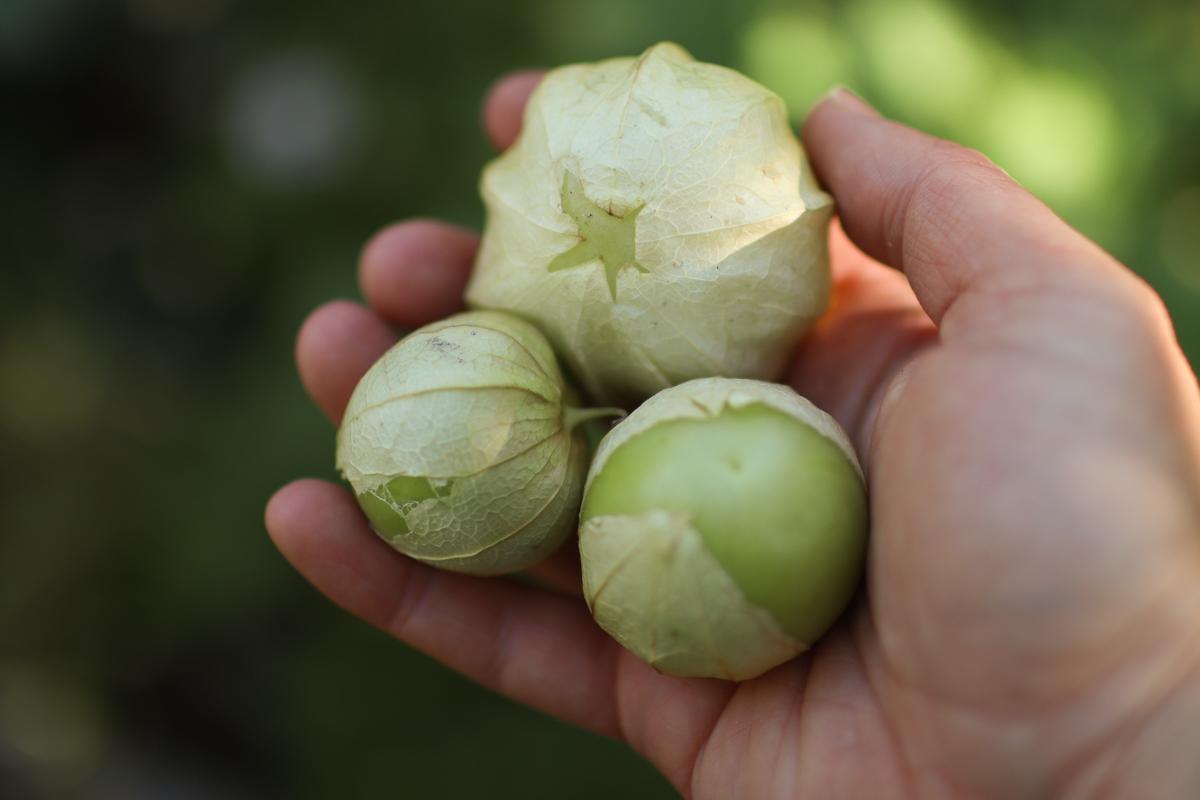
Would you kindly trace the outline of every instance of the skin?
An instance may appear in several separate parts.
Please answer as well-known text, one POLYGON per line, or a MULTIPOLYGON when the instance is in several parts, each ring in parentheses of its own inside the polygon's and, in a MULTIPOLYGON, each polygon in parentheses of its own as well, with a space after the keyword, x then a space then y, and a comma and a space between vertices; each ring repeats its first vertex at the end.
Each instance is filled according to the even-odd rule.
MULTIPOLYGON (((842 216, 831 232, 836 284, 834 305, 800 347, 789 380, 849 430, 868 470, 872 522, 867 581, 858 601, 812 652, 751 682, 665 678, 626 653, 593 624, 579 598, 575 553, 563 553, 538 570, 549 589, 440 572, 404 559, 375 538, 344 488, 310 479, 282 488, 267 506, 266 525, 283 555, 333 602, 489 687, 587 729, 623 739, 661 770, 684 796, 697 798, 1190 797, 1200 794, 1194 732, 1200 729, 1200 398, 1160 300, 1142 281, 1068 226, 979 154, 890 122, 842 89, 815 107, 803 131, 809 155, 842 216)), ((357 379, 403 328, 422 324, 457 308, 477 239, 470 232, 422 219, 388 228, 367 245, 359 270, 367 307, 337 301, 314 312, 296 344, 300 373, 315 402, 335 421, 357 379)), ((511 144, 536 73, 501 80, 484 105, 486 129, 498 148, 511 144)))

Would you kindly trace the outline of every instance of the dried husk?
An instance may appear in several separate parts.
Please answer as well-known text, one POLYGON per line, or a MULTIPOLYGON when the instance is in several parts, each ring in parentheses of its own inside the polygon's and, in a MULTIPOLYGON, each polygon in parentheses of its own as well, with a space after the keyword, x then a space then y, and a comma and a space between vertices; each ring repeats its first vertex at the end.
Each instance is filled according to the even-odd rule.
POLYGON ((587 461, 585 439, 566 424, 566 386, 548 342, 530 323, 498 312, 467 312, 419 329, 396 344, 365 374, 349 401, 338 437, 337 465, 352 487, 375 530, 402 553, 442 568, 477 574, 495 574, 525 569, 552 551, 574 528, 587 461))
POLYGON ((628 405, 685 380, 713 375, 772 379, 778 375, 793 344, 827 305, 830 287, 826 234, 833 201, 818 188, 778 96, 733 70, 695 61, 678 45, 663 42, 639 56, 565 67, 549 72, 529 100, 519 141, 484 170, 480 188, 488 213, 483 241, 467 297, 472 306, 512 311, 537 323, 595 401, 628 405))

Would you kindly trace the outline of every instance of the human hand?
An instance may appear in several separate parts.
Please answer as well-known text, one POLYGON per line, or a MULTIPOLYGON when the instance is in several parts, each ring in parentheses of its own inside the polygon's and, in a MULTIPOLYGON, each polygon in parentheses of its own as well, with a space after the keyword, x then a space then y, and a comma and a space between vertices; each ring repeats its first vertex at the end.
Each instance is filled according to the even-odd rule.
MULTIPOLYGON (((744 684, 663 676, 630 655, 595 626, 579 596, 577 554, 562 552, 537 570, 550 589, 441 572, 402 557, 373 534, 345 489, 312 479, 287 485, 267 505, 267 527, 280 550, 315 586, 349 611, 499 692, 596 732, 625 739, 688 797, 1098 796, 1168 797, 1200 794, 1200 764, 1193 741, 1200 726, 1200 398, 1160 301, 1142 282, 1069 227, 979 155, 884 120, 845 91, 818 105, 805 126, 806 147, 820 177, 836 197, 843 226, 831 230, 836 299, 801 347, 790 377, 795 388, 837 417, 856 442, 869 475, 872 525, 866 589, 859 601, 810 653, 744 684)), ((364 251, 359 277, 369 308, 342 301, 323 306, 306 321, 296 345, 300 375, 315 401, 336 423, 357 380, 396 338, 391 326, 416 327, 457 310, 478 240, 472 233, 431 221, 413 221, 383 230, 364 251)), ((522 74, 498 83, 485 106, 487 131, 499 148, 512 143, 536 75, 522 74)))

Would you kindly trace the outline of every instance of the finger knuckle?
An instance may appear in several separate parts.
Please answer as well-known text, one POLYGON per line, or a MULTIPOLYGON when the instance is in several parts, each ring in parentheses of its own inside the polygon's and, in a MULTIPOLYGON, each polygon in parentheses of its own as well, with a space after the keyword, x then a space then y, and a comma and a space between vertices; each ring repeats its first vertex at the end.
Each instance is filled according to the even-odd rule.
POLYGON ((932 227, 942 230, 950 226, 960 216, 965 200, 975 193, 1001 190, 1011 182, 1007 175, 982 153, 947 141, 938 140, 927 163, 910 183, 908 191, 899 194, 887 212, 886 227, 901 256, 907 258, 921 258, 922 254, 908 252, 903 248, 926 239, 921 234, 932 227))

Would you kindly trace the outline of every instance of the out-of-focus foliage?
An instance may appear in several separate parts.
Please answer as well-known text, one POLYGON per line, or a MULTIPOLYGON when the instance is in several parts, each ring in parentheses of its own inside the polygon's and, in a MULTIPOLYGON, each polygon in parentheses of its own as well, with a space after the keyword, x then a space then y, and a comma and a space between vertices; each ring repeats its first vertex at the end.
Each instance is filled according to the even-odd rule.
POLYGON ((578 732, 484 692, 336 610, 302 582, 272 549, 261 528, 261 507, 274 487, 300 474, 332 475, 333 431, 305 399, 289 362, 293 332, 307 310, 330 297, 355 295, 354 262, 364 238, 386 222, 420 213, 479 223, 476 181, 488 152, 477 122, 479 98, 495 75, 511 68, 634 53, 660 38, 675 39, 701 58, 741 67, 785 96, 797 120, 831 82, 849 83, 888 114, 980 148, 1154 284, 1168 301, 1183 345, 1195 363, 1200 348, 1200 4, 1149 0, 1138 5, 990 0, 850 0, 838 3, 694 0, 560 0, 318 3, 275 0, 5 0, 0 3, 0 243, 0 717, 0 795, 7 797, 666 797, 666 784, 620 745, 578 732))

